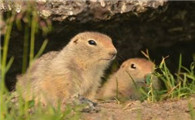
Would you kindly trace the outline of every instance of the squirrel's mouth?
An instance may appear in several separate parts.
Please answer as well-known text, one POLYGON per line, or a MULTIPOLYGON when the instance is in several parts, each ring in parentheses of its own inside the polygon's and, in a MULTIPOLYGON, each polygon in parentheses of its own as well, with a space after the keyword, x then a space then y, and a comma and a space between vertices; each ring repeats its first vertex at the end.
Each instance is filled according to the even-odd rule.
POLYGON ((99 60, 110 61, 111 61, 115 59, 116 57, 117 56, 113 56, 109 58, 102 58, 99 60))
POLYGON ((99 60, 111 61, 113 59, 101 59, 99 60))

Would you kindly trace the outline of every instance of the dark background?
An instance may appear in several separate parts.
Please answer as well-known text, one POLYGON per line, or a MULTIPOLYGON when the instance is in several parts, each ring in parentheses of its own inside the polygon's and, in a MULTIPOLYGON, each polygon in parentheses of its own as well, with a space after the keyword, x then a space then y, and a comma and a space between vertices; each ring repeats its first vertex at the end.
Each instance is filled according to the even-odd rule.
MULTIPOLYGON (((165 5, 156 9, 151 9, 137 15, 131 12, 123 14, 118 14, 114 16, 111 20, 106 21, 102 21, 96 22, 90 21, 86 23, 81 23, 78 21, 73 21, 53 22, 53 31, 48 35, 49 41, 46 49, 44 53, 54 50, 59 50, 63 48, 73 36, 80 32, 87 31, 96 31, 104 33, 108 35, 112 38, 115 45, 118 51, 118 55, 116 61, 120 64, 125 60, 132 57, 144 57, 140 51, 148 49, 150 54, 151 59, 158 65, 162 58, 163 57, 169 56, 166 61, 172 73, 175 73, 178 66, 179 56, 181 53, 183 57, 183 65, 188 67, 193 60, 193 54, 195 54, 195 2, 169 2, 165 5)), ((14 27, 9 47, 9 52, 8 57, 14 56, 15 59, 13 64, 7 75, 6 79, 6 83, 10 91, 14 88, 16 81, 16 75, 21 74, 22 62, 23 39, 24 35, 23 32, 19 31, 14 27)), ((38 51, 44 39, 41 35, 37 35, 36 40, 36 47, 35 51, 38 51)), ((0 37, 3 39, 3 36, 0 37)))

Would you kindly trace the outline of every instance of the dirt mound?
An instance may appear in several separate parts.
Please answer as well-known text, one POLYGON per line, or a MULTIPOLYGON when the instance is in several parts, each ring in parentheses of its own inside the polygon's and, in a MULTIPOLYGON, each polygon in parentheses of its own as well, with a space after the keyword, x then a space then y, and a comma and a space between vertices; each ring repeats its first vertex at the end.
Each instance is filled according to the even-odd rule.
POLYGON ((99 107, 101 108, 101 111, 96 113, 84 113, 83 115, 83 119, 90 120, 191 120, 195 119, 194 117, 193 119, 194 112, 192 116, 191 113, 195 111, 195 97, 190 97, 192 98, 178 100, 166 101, 159 102, 155 103, 144 102, 142 103, 138 101, 129 101, 123 104, 117 104, 116 101, 105 102, 103 103, 99 103, 99 107))

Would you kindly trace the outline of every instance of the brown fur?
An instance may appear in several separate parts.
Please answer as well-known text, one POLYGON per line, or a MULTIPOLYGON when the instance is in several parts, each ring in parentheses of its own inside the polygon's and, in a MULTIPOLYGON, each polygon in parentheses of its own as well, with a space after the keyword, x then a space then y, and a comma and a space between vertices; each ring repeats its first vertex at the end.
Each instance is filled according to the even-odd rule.
POLYGON ((31 67, 27 70, 26 74, 25 74, 18 78, 17 89, 21 89, 23 97, 28 100, 34 97, 36 101, 37 99, 46 104, 49 103, 47 102, 54 104, 58 101, 66 101, 73 96, 79 94, 88 98, 93 99, 101 81, 101 77, 103 76, 103 73, 113 59, 114 59, 117 52, 114 46, 113 46, 111 38, 106 35, 100 33, 94 32, 84 32, 79 34, 72 38, 68 45, 64 47, 61 51, 57 52, 50 52, 35 60, 31 67), (87 42, 90 40, 94 40, 98 45, 91 45, 87 42))
MULTIPOLYGON (((155 65, 152 62, 145 59, 139 58, 134 58, 126 60, 123 64, 122 64, 117 72, 113 74, 103 86, 100 90, 98 97, 100 99, 112 99, 115 97, 116 97, 118 91, 118 96, 119 98, 123 98, 130 99, 128 98, 134 99, 138 99, 139 95, 138 91, 136 90, 135 85, 133 81, 133 79, 138 86, 142 86, 145 85, 146 80, 145 82, 146 75, 151 74, 154 70, 155 65)), ((153 79, 155 80, 155 86, 159 87, 156 83, 157 80, 153 79)))

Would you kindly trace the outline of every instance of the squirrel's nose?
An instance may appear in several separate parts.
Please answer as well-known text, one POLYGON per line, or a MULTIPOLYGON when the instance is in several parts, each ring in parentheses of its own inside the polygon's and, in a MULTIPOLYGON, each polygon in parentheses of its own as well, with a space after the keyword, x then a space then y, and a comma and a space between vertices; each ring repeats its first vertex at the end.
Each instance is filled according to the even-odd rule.
POLYGON ((110 52, 109 55, 114 56, 116 56, 117 53, 115 52, 110 52))
POLYGON ((117 53, 116 49, 115 51, 113 51, 108 53, 111 57, 112 55, 112 58, 116 57, 117 53))

